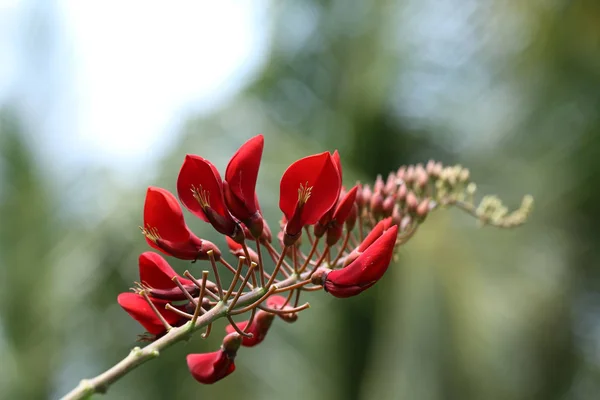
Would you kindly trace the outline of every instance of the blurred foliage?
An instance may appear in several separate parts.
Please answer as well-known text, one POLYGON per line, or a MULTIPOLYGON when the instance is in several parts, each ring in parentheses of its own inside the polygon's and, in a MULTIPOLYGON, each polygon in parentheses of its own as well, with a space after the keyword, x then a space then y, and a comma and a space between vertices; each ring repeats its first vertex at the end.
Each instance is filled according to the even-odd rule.
MULTIPOLYGON (((271 51, 260 74, 228 105, 208 117, 190 116, 178 146, 161 163, 158 176, 145 176, 129 188, 104 171, 81 170, 69 181, 51 175, 36 159, 43 144, 32 140, 17 107, 6 107, 0 119, 0 351, 2 362, 1 399, 57 398, 84 377, 96 375, 124 356, 141 330, 116 304, 115 297, 137 278, 137 254, 147 249, 138 230, 146 184, 173 189, 183 154, 191 151, 211 159, 220 169, 243 140, 261 131, 267 138, 258 196, 273 229, 279 218, 277 193, 280 174, 290 162, 309 153, 339 148, 343 156, 345 185, 396 169, 401 164, 437 159, 468 165, 482 192, 496 192, 514 206, 527 191, 537 198, 531 223, 515 231, 476 228, 473 220, 453 210, 433 214, 382 281, 360 297, 339 301, 317 292, 306 296, 313 306, 293 325, 275 324, 262 346, 240 353, 237 373, 213 386, 199 386, 187 375, 185 353, 212 350, 219 345, 224 322, 216 325, 211 338, 176 346, 111 387, 108 397, 156 399, 193 397, 299 399, 593 399, 600 393, 600 251, 597 246, 600 212, 595 183, 600 169, 600 5, 592 0, 511 1, 371 1, 314 0, 274 2, 271 8, 271 51)), ((197 234, 222 244, 205 224, 188 218, 197 234)), ((191 266, 173 261, 179 272, 191 266)))

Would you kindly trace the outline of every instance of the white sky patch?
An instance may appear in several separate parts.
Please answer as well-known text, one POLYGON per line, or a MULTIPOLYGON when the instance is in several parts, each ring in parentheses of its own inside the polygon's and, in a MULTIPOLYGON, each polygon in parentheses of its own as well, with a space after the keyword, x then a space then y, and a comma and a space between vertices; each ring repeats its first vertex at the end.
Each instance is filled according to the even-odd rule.
POLYGON ((175 2, 112 1, 92 2, 76 0, 65 0, 60 5, 73 55, 76 120, 74 146, 96 161, 112 164, 144 164, 162 154, 172 141, 181 111, 193 104, 195 111, 206 112, 236 93, 244 82, 244 77, 256 69, 264 55, 264 30, 259 29, 264 15, 257 11, 265 6, 262 0, 179 1, 175 2))

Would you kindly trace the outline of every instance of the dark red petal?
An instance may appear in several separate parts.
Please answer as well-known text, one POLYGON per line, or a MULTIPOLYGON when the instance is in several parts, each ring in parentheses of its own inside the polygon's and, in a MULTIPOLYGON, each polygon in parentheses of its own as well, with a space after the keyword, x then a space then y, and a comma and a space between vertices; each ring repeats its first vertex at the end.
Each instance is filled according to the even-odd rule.
POLYGON ((156 228, 160 236, 164 239, 176 242, 183 242, 189 240, 190 232, 185 222, 181 208, 175 196, 168 191, 164 189, 156 187, 148 187, 144 207, 144 227, 156 228))
POLYGON ((339 286, 330 281, 326 281, 324 285, 324 289, 329 293, 335 297, 341 298, 345 298, 350 297, 357 295, 374 285, 376 281, 371 282, 364 285, 343 286, 339 286))
POLYGON ((225 352, 221 350, 217 351, 218 352, 195 354, 189 354, 186 359, 189 371, 198 382, 205 384, 211 384, 216 382, 232 373, 235 369, 235 364, 233 358, 229 358, 225 352))
POLYGON ((350 214, 355 201, 357 191, 358 187, 354 186, 340 201, 338 204, 334 214, 333 219, 337 224, 342 225, 346 220, 350 214))
POLYGON ((341 183, 342 181, 342 169, 340 156, 338 151, 336 149, 332 155, 332 159, 336 168, 337 169, 340 181, 341 183))
POLYGON ((245 142, 231 159, 226 169, 225 178, 229 185, 230 189, 235 196, 243 202, 250 213, 256 212, 258 208, 258 204, 256 201, 255 189, 264 145, 264 139, 263 135, 258 135, 245 142))
MULTIPOLYGON (((138 294, 134 293, 121 293, 118 297, 118 302, 121 307, 130 314, 130 316, 140 323, 149 333, 157 335, 161 334, 165 332, 165 328, 145 299, 145 298, 138 294)), ((181 320, 180 316, 173 312, 165 309, 165 305, 169 302, 168 301, 157 299, 152 299, 152 301, 156 306, 160 313, 166 320, 170 324, 175 324, 181 320)))
POLYGON ((178 195, 183 204, 195 215, 208 223, 209 221, 192 191, 192 188, 204 190, 208 192, 208 197, 210 206, 218 214, 222 216, 227 216, 227 210, 224 201, 222 190, 222 182, 219 172, 213 164, 199 156, 187 154, 178 176, 177 185, 177 189, 178 195))
POLYGON ((176 287, 178 287, 172 279, 175 275, 178 277, 180 282, 184 285, 193 284, 193 282, 178 275, 163 257, 156 253, 152 252, 143 252, 139 258, 139 268, 140 282, 152 288, 159 289, 170 289, 176 287))
POLYGON ((362 241, 357 250, 360 252, 364 252, 372 243, 382 235, 384 231, 390 227, 392 223, 392 218, 388 217, 380 221, 369 233, 366 238, 362 241))
POLYGON ((398 227, 394 225, 386 231, 376 240, 357 258, 347 266, 341 269, 330 272, 327 276, 326 281, 330 281, 337 286, 362 286, 379 280, 387 270, 392 257, 397 236, 398 227))

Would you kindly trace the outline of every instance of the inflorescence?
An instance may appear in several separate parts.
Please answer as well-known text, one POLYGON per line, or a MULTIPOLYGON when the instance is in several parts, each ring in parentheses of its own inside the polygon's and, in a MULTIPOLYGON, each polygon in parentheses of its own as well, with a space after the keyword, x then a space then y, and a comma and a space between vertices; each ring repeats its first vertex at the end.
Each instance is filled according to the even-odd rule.
MULTIPOLYGON (((264 144, 263 135, 258 135, 244 144, 230 160, 223 180, 213 163, 197 155, 186 155, 177 180, 177 198, 165 189, 149 187, 146 194, 142 232, 149 246, 166 255, 191 262, 207 261, 211 268, 194 274, 187 271, 180 277, 162 256, 154 252, 145 252, 139 256, 139 279, 132 291, 118 295, 118 303, 147 330, 143 340, 178 339, 203 328, 203 338, 211 334, 212 322, 223 317, 229 320, 221 348, 214 352, 188 355, 187 364, 190 372, 197 381, 207 384, 220 380, 235 371, 235 357, 241 346, 254 347, 263 341, 271 325, 276 318, 292 324, 310 304, 300 302, 301 293, 323 289, 332 296, 343 298, 357 295, 372 286, 382 278, 397 250, 414 235, 429 213, 441 207, 454 206, 471 214, 484 224, 508 228, 524 223, 532 207, 532 198, 526 195, 520 208, 511 212, 496 197, 488 196, 475 203, 476 186, 470 179, 469 170, 458 166, 445 167, 440 162, 403 166, 383 179, 380 175, 372 186, 358 183, 347 190, 342 186, 342 169, 339 154, 326 152, 302 158, 289 166, 281 178, 279 207, 284 214, 275 237, 263 217, 255 190, 264 144), (179 201, 195 216, 212 225, 217 232, 226 236, 228 247, 237 262, 230 264, 216 245, 195 235, 186 224, 179 201), (230 285, 223 285, 221 276, 224 272, 232 275, 230 285), (247 320, 235 323, 233 316, 248 314, 247 320)), ((116 376, 129 366, 141 362, 131 361, 112 374, 116 376)), ((108 378, 97 385, 104 388, 113 381, 108 378)), ((150 356, 159 355, 154 349, 150 356)))

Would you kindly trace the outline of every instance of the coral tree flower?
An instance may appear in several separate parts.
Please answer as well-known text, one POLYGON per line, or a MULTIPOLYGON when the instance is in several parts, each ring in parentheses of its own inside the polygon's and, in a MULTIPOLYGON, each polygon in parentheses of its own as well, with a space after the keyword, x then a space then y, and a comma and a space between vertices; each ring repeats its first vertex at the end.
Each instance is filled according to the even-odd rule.
POLYGON ((338 203, 332 216, 331 220, 328 225, 326 241, 327 245, 332 246, 339 240, 342 234, 343 226, 352 211, 355 202, 356 194, 358 188, 355 185, 351 190, 342 197, 338 203))
POLYGON ((208 251, 212 249, 217 260, 221 254, 218 248, 212 243, 199 238, 191 232, 185 222, 181 208, 175 196, 165 189, 154 187, 148 187, 144 208, 144 227, 140 228, 150 246, 168 255, 187 260, 208 259, 208 251))
POLYGON ((224 378, 235 371, 235 364, 234 360, 241 343, 241 337, 236 333, 225 336, 222 348, 218 351, 209 353, 191 354, 187 355, 187 362, 188 368, 193 377, 199 382, 205 384, 212 384, 224 378))
POLYGON ((341 179, 334 160, 329 152, 305 157, 293 163, 283 174, 280 185, 280 197, 279 206, 288 221, 285 228, 284 245, 292 245, 300 234, 303 226, 316 224, 322 216, 336 204, 341 188, 341 179))
POLYGON ((253 237, 257 238, 261 236, 263 229, 263 219, 261 214, 255 189, 264 145, 264 139, 263 135, 257 135, 246 142, 233 156, 227 166, 225 176, 223 187, 226 204, 233 216, 244 223, 249 229, 253 237))
POLYGON ((238 241, 243 240, 244 236, 240 226, 232 217, 225 203, 223 192, 223 183, 219 173, 215 166, 207 160, 196 155, 191 155, 187 154, 185 158, 184 162, 180 170, 177 181, 177 189, 178 195, 183 204, 195 215, 201 219, 211 224, 218 232, 231 237, 238 241))
MULTIPOLYGON (((257 345, 263 341, 273 321, 275 315, 261 310, 257 312, 257 313, 249 328, 246 332, 251 333, 254 337, 242 337, 242 345, 246 347, 252 347, 257 345)), ((244 321, 242 322, 236 324, 242 331, 245 330, 249 321, 244 321)), ((235 330, 231 324, 226 326, 226 330, 229 334, 235 332, 235 330)))
POLYGON ((337 170, 339 175, 340 183, 340 191, 338 191, 337 201, 333 205, 328 211, 326 211, 315 225, 314 228, 314 233, 316 237, 320 237, 325 234, 335 211, 337 202, 340 200, 342 189, 341 185, 342 179, 342 171, 341 162, 339 154, 336 149, 332 155, 332 159, 337 170))
POLYGON ((193 282, 178 275, 163 257, 156 253, 152 252, 143 252, 139 258, 139 268, 140 282, 152 288, 161 289, 170 289, 177 286, 173 280, 176 276, 183 285, 193 285, 193 282))
POLYGON ((324 275, 325 280, 324 285, 325 290, 332 294, 333 296, 343 298, 353 296, 358 294, 372 286, 384 275, 388 267, 392 257, 397 236, 398 227, 395 225, 388 229, 362 252, 358 257, 347 266, 341 269, 332 271, 324 275))
MULTIPOLYGON (((119 295, 117 299, 120 306, 133 318, 137 321, 150 333, 156 335, 161 335, 166 331, 164 326, 144 297, 136 293, 127 292, 119 295)), ((165 305, 169 302, 165 300, 150 298, 160 313, 170 325, 177 325, 183 320, 179 315, 172 311, 165 309, 165 305)))
POLYGON ((186 300, 187 298, 183 292, 173 280, 176 276, 180 282, 190 293, 195 293, 197 289, 193 282, 178 275, 163 257, 156 253, 150 252, 143 252, 139 258, 139 269, 140 283, 151 297, 175 301, 180 300, 186 300))

